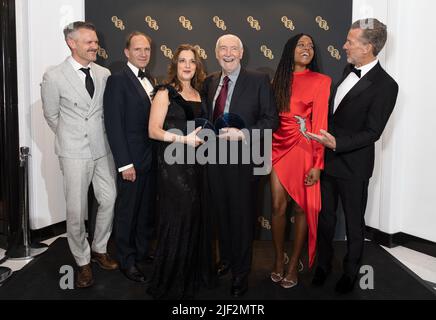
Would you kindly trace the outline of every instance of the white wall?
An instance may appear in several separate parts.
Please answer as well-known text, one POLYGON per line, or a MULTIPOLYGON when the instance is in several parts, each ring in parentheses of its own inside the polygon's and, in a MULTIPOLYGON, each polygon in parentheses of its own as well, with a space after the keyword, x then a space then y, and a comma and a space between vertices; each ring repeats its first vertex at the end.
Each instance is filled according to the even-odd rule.
MULTIPOLYGON (((428 26, 436 7, 431 0, 353 0, 353 21, 359 18, 373 16, 388 24, 388 44, 379 57, 383 67, 396 79, 400 86, 398 102, 382 138, 377 144, 377 155, 375 171, 371 183, 366 219, 368 225, 388 233, 404 232, 436 242, 436 186, 436 172, 433 168, 433 161, 436 157, 436 145, 431 139, 436 117, 436 103, 432 102, 436 86, 429 72, 436 47, 432 28, 428 26)), ((42 116, 39 84, 47 67, 60 63, 69 53, 62 37, 62 27, 71 21, 84 19, 84 0, 17 0, 17 38, 20 128, 20 144, 30 146, 32 154, 31 170, 31 228, 37 229, 65 220, 65 207, 62 183, 58 162, 53 150, 53 136, 42 116)))
POLYGON ((436 41, 432 30, 428 23, 433 20, 433 14, 436 10, 436 4, 429 0, 353 0, 353 20, 366 16, 367 11, 388 25, 388 41, 381 57, 381 63, 399 84, 400 88, 397 104, 381 140, 377 145, 377 153, 376 168, 370 186, 370 193, 366 218, 367 225, 388 233, 403 232, 432 241, 436 242, 436 188, 434 182, 436 178, 436 172, 433 168, 433 161, 436 157, 436 145, 432 140, 432 130, 436 123, 436 103, 432 102, 436 86, 429 71, 436 51, 436 41))
POLYGON ((69 53, 62 34, 63 27, 70 22, 84 19, 84 0, 16 0, 17 31, 17 52, 19 108, 20 145, 31 147, 30 178, 30 223, 32 229, 38 229, 65 220, 65 204, 62 178, 57 157, 54 153, 54 136, 43 117, 40 94, 40 83, 44 72, 50 67, 61 63, 69 53))
POLYGON ((381 223, 385 214, 389 212, 390 220, 395 220, 401 231, 413 235, 436 242, 436 170, 434 170, 434 159, 436 159, 436 145, 433 140, 433 129, 436 123, 436 105, 434 98, 436 87, 431 71, 432 64, 436 50, 436 43, 433 29, 429 26, 433 20, 433 15, 436 10, 436 3, 430 0, 402 1, 390 0, 389 5, 389 18, 393 35, 395 40, 388 48, 391 57, 387 62, 387 67, 400 84, 400 91, 394 118, 389 129, 388 133, 392 138, 385 150, 386 158, 383 162, 383 171, 387 171, 383 176, 384 185, 382 191, 386 199, 380 209, 381 223))

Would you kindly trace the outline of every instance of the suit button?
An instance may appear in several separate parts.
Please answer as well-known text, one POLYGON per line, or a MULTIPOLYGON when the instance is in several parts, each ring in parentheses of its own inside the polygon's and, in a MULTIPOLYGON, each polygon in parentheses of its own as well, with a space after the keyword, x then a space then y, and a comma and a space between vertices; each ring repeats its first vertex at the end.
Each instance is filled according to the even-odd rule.
POLYGON ((87 133, 86 135, 85 133, 85 138, 88 137, 87 133))
POLYGON ((73 103, 75 104, 73 105, 77 107, 77 103, 73 103))
POLYGON ((85 121, 88 121, 88 118, 85 118, 85 121))

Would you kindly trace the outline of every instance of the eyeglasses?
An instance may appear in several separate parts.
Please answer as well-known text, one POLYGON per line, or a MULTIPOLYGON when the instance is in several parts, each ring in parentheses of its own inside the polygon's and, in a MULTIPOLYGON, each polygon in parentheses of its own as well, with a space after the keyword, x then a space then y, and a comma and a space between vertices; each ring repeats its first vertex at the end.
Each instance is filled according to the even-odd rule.
POLYGON ((306 48, 310 50, 311 48, 313 51, 314 47, 313 44, 309 44, 305 45, 304 43, 298 43, 296 47, 299 49, 306 49, 306 48))

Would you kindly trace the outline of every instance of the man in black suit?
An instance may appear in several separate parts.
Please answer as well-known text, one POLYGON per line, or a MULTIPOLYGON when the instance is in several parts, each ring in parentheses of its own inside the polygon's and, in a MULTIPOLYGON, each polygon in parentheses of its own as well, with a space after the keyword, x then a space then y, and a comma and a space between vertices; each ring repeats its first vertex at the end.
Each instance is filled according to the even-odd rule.
POLYGON ((153 181, 154 173, 152 167, 153 154, 151 141, 148 137, 148 124, 151 101, 151 95, 154 83, 148 75, 146 68, 150 59, 151 39, 143 33, 133 32, 128 36, 124 52, 128 60, 127 65, 119 72, 109 77, 104 96, 104 107, 105 125, 108 138, 118 172, 117 183, 118 193, 115 206, 115 238, 117 253, 121 271, 131 280, 139 282, 145 282, 145 276, 140 269, 149 253, 152 233, 154 191, 155 187, 153 181))
MULTIPOLYGON (((251 268, 252 254, 252 243, 255 226, 256 211, 254 205, 256 197, 256 179, 253 174, 253 166, 249 164, 242 164, 240 160, 238 164, 208 164, 208 175, 212 201, 211 207, 215 210, 215 216, 218 221, 220 262, 218 268, 218 275, 222 276, 231 270, 233 277, 231 294, 235 296, 242 296, 248 288, 247 277, 251 268)), ((223 71, 211 75, 204 81, 203 94, 206 100, 206 115, 210 121, 214 121, 224 113, 228 112, 236 114, 242 118, 249 133, 252 129, 269 130, 274 131, 278 126, 279 121, 268 75, 246 70, 239 65, 243 54, 243 46, 241 40, 233 35, 224 35, 218 39, 216 46, 216 57, 223 71)), ((233 128, 225 128, 219 139, 236 140, 246 140, 243 131, 233 128)), ((241 152, 243 143, 239 141, 238 146, 241 152)), ((231 151, 228 142, 227 151, 231 151)))
POLYGON ((346 222, 347 246, 348 250, 343 262, 344 273, 336 285, 336 291, 342 293, 350 292, 353 288, 357 278, 363 253, 365 224, 364 217, 367 201, 368 185, 374 166, 375 142, 379 139, 394 108, 398 92, 398 85, 379 64, 377 56, 384 46, 387 36, 386 26, 376 19, 362 19, 352 24, 344 46, 349 64, 346 68, 342 80, 336 87, 330 103, 329 122, 329 133, 323 130, 319 134, 309 134, 312 138, 327 146, 325 157, 325 168, 321 178, 322 209, 319 216, 318 235, 318 264, 313 281, 313 285, 322 285, 330 272, 333 253, 332 241, 334 236, 336 221, 336 212, 339 195, 342 202, 346 222))

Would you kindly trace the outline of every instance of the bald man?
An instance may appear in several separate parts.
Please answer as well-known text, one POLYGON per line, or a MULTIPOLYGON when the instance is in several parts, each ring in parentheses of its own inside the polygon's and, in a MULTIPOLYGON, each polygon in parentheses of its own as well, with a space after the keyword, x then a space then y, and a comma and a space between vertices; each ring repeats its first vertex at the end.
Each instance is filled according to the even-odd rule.
MULTIPOLYGON (((252 243, 255 226, 256 210, 254 205, 257 193, 257 177, 253 175, 253 163, 243 164, 239 162, 238 164, 209 164, 207 172, 211 191, 212 206, 218 226, 220 261, 218 265, 218 276, 222 276, 231 271, 233 276, 231 294, 236 297, 242 296, 247 290, 248 286, 247 278, 250 271, 252 259, 252 243)), ((214 121, 223 114, 228 112, 238 115, 243 121, 251 135, 252 129, 260 129, 262 135, 267 130, 273 131, 278 127, 279 121, 268 74, 260 73, 246 70, 240 66, 244 51, 242 41, 235 35, 228 34, 220 37, 216 44, 216 57, 221 67, 221 71, 208 76, 204 83, 203 94, 206 100, 206 108, 205 113, 210 121, 214 121)), ((246 138, 241 130, 234 128, 225 128, 219 138, 229 140, 239 140, 239 152, 246 138)), ((227 155, 231 151, 227 143, 227 155)))

